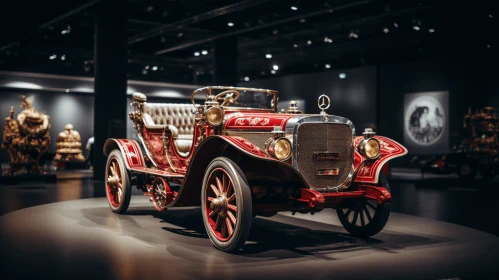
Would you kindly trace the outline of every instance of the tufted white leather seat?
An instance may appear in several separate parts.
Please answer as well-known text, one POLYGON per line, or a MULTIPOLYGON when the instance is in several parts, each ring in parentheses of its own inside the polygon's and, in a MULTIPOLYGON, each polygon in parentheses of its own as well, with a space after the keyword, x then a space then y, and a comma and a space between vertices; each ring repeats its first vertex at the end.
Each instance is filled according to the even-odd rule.
POLYGON ((146 127, 151 128, 164 128, 166 125, 170 127, 177 151, 183 156, 187 156, 189 153, 192 146, 195 121, 195 117, 192 112, 194 109, 192 104, 157 103, 145 103, 143 108, 144 108, 143 120, 146 127))

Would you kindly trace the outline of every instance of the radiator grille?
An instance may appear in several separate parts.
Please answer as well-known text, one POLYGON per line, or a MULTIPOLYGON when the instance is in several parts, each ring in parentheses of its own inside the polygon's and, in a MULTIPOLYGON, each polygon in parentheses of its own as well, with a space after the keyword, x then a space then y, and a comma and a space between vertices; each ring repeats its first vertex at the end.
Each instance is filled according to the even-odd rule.
POLYGON ((297 155, 296 159, 297 168, 302 175, 311 187, 320 188, 332 187, 341 185, 347 178, 351 170, 353 161, 352 129, 348 125, 332 123, 304 123, 299 126, 297 132, 297 155), (314 160, 313 156, 314 152, 323 152, 325 151, 339 153, 339 159, 321 160, 314 160), (339 169, 339 174, 336 176, 316 176, 317 169, 335 169, 339 169))

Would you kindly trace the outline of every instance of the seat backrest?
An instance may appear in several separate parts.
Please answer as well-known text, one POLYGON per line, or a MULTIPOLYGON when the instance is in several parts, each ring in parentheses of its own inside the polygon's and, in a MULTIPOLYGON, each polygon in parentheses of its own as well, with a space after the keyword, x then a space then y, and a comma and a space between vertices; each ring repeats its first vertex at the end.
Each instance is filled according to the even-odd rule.
POLYGON ((145 103, 143 108, 145 113, 149 114, 154 122, 155 125, 171 125, 175 126, 178 130, 179 135, 193 135, 194 132, 195 118, 194 114, 191 112, 195 109, 192 104, 161 103, 145 103))

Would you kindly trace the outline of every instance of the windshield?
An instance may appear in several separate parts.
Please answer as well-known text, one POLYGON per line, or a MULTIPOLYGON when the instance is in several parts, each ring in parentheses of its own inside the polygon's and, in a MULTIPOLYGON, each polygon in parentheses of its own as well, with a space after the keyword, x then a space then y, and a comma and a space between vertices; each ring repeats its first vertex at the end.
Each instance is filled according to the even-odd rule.
MULTIPOLYGON (((276 112, 277 108, 278 92, 273 90, 249 88, 213 86, 214 87, 209 87, 201 88, 193 92, 193 97, 197 92, 205 91, 207 100, 211 99, 215 99, 217 103, 221 106, 232 108, 266 110, 276 112)), ((193 103, 194 105, 194 99, 192 98, 193 103)))

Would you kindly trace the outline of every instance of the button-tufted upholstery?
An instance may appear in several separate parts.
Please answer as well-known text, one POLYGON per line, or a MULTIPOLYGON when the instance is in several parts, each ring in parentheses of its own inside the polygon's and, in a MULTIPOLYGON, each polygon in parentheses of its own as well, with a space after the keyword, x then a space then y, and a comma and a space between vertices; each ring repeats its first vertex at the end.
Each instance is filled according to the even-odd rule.
POLYGON ((144 103, 144 122, 147 127, 154 127, 156 128, 166 126, 170 126, 174 139, 177 150, 182 156, 187 156, 191 149, 194 130, 195 120, 194 114, 191 112, 195 109, 192 104, 155 103, 144 103))

